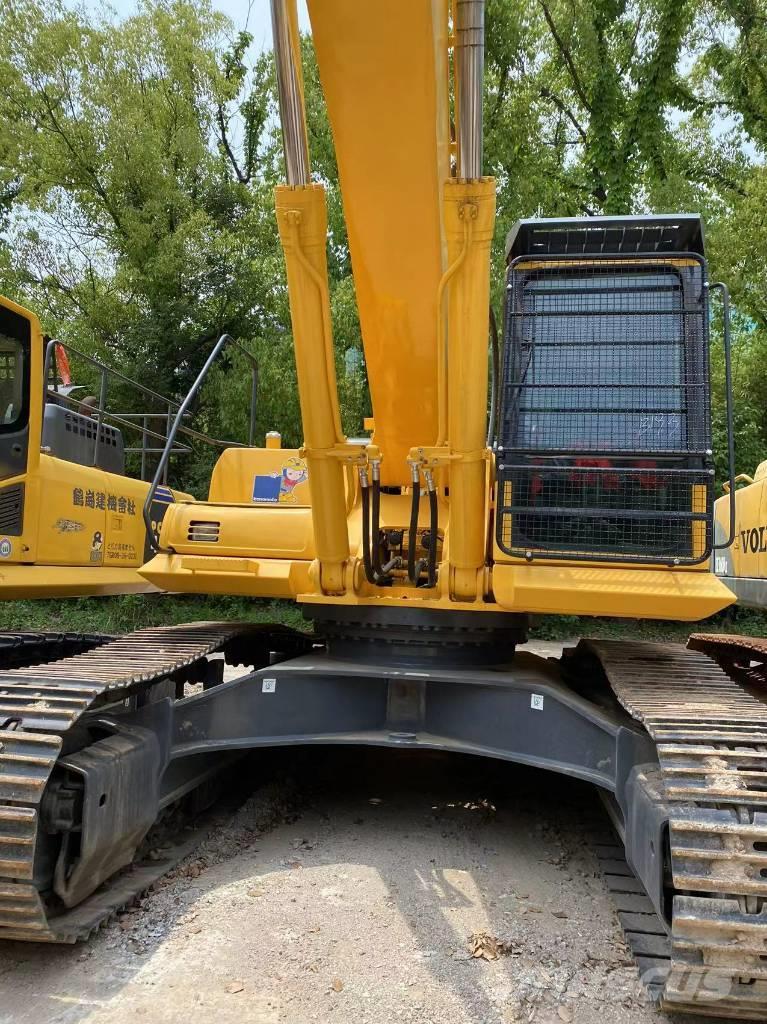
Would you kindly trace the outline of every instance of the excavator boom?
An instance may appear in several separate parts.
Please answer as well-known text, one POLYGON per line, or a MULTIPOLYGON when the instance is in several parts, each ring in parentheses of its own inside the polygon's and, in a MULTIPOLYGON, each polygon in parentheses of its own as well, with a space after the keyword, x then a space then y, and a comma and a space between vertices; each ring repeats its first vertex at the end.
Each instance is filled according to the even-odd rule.
POLYGON ((438 369, 441 358, 437 333, 437 294, 446 261, 441 188, 450 175, 450 127, 448 117, 448 25, 444 0, 416 4, 399 0, 375 8, 349 0, 312 0, 309 10, 322 86, 332 126, 375 424, 372 440, 386 455, 381 468, 383 485, 408 486, 410 476, 406 460, 413 443, 433 445, 438 435, 438 369))

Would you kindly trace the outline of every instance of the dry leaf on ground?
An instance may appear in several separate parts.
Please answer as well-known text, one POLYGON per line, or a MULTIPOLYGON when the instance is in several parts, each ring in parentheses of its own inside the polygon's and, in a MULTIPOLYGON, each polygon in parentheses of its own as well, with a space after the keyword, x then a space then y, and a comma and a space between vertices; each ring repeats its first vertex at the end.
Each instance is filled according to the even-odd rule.
POLYGON ((469 952, 473 958, 480 958, 490 961, 497 960, 500 956, 509 954, 511 950, 511 944, 485 932, 472 933, 469 939, 468 946, 469 952))

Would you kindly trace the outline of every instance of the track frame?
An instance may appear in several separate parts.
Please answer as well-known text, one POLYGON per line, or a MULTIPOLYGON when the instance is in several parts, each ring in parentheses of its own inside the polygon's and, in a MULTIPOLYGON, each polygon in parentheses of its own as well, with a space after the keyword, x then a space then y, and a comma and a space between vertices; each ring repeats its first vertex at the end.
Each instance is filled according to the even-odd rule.
POLYGON ((746 640, 733 652, 709 641, 710 653, 671 644, 585 641, 558 662, 523 653, 513 656, 509 639, 464 632, 459 640, 432 627, 387 641, 367 624, 344 635, 332 625, 323 639, 283 628, 202 624, 136 633, 50 664, 0 672, 0 699, 16 712, 14 728, 0 731, 0 937, 62 942, 83 938, 133 892, 126 867, 159 810, 202 782, 240 752, 257 748, 314 744, 370 745, 452 751, 511 761, 577 777, 600 788, 624 844, 626 870, 612 873, 615 890, 625 904, 641 900, 641 921, 632 919, 635 949, 643 980, 665 1009, 760 1022, 767 1017, 767 700, 750 670, 746 640), (209 656, 223 653, 231 663, 259 666, 227 682, 209 656), (52 878, 45 835, 72 842, 72 856, 58 856, 52 878), (186 696, 186 682, 198 683, 186 696))

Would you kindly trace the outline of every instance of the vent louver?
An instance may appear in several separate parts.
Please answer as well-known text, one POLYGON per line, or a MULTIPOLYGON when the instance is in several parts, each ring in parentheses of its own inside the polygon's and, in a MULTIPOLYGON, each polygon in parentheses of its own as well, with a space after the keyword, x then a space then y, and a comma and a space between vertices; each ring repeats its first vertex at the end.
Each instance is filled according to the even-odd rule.
POLYGON ((220 522, 216 521, 202 521, 192 520, 189 524, 187 539, 191 542, 206 543, 217 543, 219 540, 220 526, 220 522))

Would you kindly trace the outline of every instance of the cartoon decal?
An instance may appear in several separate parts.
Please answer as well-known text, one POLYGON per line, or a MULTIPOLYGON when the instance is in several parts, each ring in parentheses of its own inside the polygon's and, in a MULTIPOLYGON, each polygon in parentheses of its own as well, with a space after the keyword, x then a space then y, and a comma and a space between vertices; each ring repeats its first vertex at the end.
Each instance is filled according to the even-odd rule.
POLYGON ((296 503, 296 497, 294 491, 297 486, 308 479, 308 471, 304 460, 294 456, 289 458, 282 468, 280 472, 267 475, 256 475, 254 480, 253 495, 253 502, 274 504, 281 503, 296 503))
POLYGON ((103 536, 101 531, 96 531, 93 535, 90 556, 91 562, 101 562, 103 557, 103 536))
POLYGON ((295 502, 294 488, 308 478, 308 473, 305 461, 296 457, 291 457, 283 468, 280 484, 279 497, 279 502, 295 502))

